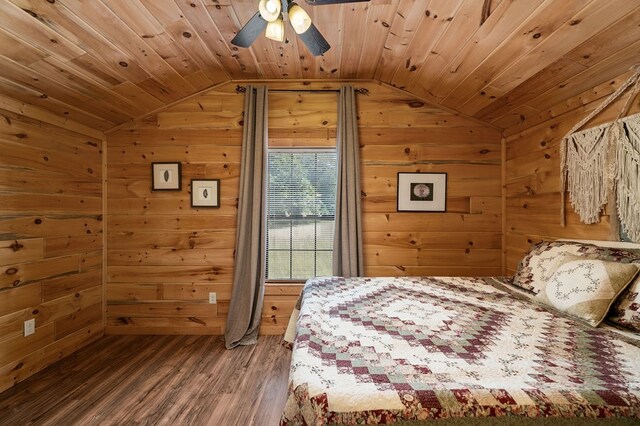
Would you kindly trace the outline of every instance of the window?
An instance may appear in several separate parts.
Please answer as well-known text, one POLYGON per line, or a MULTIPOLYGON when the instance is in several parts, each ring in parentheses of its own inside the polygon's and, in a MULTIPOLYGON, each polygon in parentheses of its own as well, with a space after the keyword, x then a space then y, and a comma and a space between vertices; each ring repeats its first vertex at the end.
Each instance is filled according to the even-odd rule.
POLYGON ((268 157, 268 189, 266 239, 266 280, 301 280, 315 276, 332 275, 332 255, 335 215, 337 169, 335 149, 270 149, 268 157))

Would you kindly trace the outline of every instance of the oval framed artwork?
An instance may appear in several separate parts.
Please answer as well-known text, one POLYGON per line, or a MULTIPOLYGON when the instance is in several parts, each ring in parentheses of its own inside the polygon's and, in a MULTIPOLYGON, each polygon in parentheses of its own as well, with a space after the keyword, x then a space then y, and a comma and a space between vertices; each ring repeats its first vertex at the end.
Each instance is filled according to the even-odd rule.
POLYGON ((404 172, 398 172, 397 189, 397 212, 446 212, 447 173, 426 173, 418 172, 414 173, 404 172))

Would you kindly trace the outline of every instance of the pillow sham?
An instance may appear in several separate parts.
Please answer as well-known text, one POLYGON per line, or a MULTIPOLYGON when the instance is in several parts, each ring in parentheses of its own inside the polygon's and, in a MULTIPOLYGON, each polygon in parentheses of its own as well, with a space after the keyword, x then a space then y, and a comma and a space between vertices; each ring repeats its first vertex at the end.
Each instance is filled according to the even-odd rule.
POLYGON ((576 255, 585 245, 581 243, 550 241, 544 241, 534 245, 519 263, 517 270, 513 278, 512 283, 517 286, 536 294, 542 289, 555 271, 559 265, 560 258, 564 253, 576 255))
POLYGON ((640 332, 640 274, 638 274, 634 281, 622 292, 611 308, 607 320, 634 331, 640 332))
POLYGON ((595 327, 605 318, 610 307, 617 297, 631 282, 638 273, 638 265, 626 263, 604 261, 597 259, 586 259, 581 256, 566 254, 560 264, 547 283, 534 298, 534 300, 576 317, 595 327))
POLYGON ((536 294, 544 287, 561 262, 563 253, 579 256, 588 259, 597 259, 610 262, 629 263, 640 263, 640 249, 608 247, 601 247, 591 244, 557 240, 559 241, 545 241, 535 244, 521 261, 513 278, 513 284, 536 294))

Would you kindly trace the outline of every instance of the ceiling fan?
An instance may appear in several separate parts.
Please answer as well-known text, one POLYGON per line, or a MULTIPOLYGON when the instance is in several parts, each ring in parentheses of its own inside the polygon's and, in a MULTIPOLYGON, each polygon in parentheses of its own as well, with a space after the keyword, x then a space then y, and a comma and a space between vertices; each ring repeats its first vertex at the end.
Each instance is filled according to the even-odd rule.
MULTIPOLYGON (((295 31, 311 53, 315 56, 320 56, 330 49, 330 45, 312 22, 305 10, 296 3, 288 0, 258 0, 258 11, 244 26, 230 42, 234 45, 247 48, 254 42, 260 33, 264 31, 267 38, 278 41, 284 41, 284 21, 287 17, 295 31)), ((367 1, 371 0, 305 0, 308 5, 314 6, 367 1)))

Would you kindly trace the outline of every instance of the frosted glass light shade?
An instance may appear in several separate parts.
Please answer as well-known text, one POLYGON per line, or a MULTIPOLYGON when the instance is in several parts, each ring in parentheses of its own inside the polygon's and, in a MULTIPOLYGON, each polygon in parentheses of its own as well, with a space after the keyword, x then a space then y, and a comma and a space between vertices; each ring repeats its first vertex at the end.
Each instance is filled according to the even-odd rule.
POLYGON ((266 28, 265 35, 269 39, 281 42, 284 41, 284 23, 282 17, 281 17, 276 20, 268 23, 266 28))
POLYGON ((288 15, 291 24, 297 34, 302 34, 308 30, 312 23, 311 19, 304 9, 303 9, 295 3, 290 3, 288 15))
POLYGON ((268 22, 273 22, 277 20, 280 16, 281 8, 281 0, 260 0, 258 6, 259 11, 261 16, 268 22))

